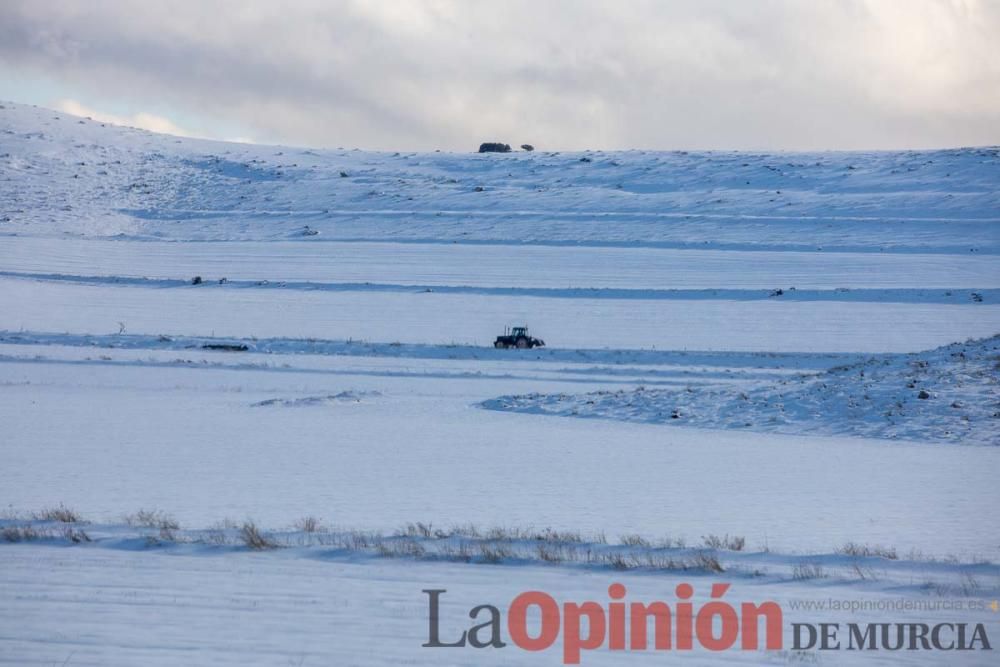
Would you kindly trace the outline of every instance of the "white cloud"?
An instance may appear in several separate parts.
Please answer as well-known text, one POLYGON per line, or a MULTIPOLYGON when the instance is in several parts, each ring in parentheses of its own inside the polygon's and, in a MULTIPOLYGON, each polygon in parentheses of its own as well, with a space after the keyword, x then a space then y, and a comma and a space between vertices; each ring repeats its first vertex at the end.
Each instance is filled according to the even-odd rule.
POLYGON ((0 70, 30 71, 72 85, 89 104, 124 102, 135 108, 173 108, 201 127, 227 127, 263 140, 297 144, 395 149, 471 149, 484 140, 533 143, 540 148, 886 148, 1000 143, 1000 2, 973 0, 758 0, 631 0, 627 2, 587 0, 379 0, 301 0, 289 3, 207 0, 195 3, 158 3, 7 0, 0 5, 0 70))
POLYGON ((68 114, 90 118, 96 121, 111 124, 137 128, 159 133, 188 137, 193 135, 178 126, 167 118, 150 113, 142 112, 127 116, 122 116, 103 112, 87 107, 73 99, 62 99, 53 104, 56 109, 68 114))

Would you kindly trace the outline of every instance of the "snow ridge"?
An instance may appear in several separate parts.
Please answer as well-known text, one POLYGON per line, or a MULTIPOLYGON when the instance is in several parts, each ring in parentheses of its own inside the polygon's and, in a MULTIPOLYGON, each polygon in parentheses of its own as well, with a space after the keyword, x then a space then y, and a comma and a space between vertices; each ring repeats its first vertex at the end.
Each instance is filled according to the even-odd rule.
POLYGON ((515 152, 510 154, 404 153, 309 149, 227 143, 174 137, 108 125, 54 111, 6 102, 0 104, 0 234, 132 239, 207 240, 398 240, 651 246, 699 249, 717 248, 946 253, 1000 253, 1000 242, 992 228, 1000 219, 1000 149, 993 147, 924 151, 789 153, 666 151, 515 152))
POLYGON ((927 352, 873 356, 857 363, 835 367, 818 374, 798 376, 762 384, 745 392, 721 385, 688 386, 685 390, 644 388, 576 394, 533 394, 498 397, 481 403, 484 408, 518 412, 718 428, 734 428, 768 432, 843 435, 963 444, 1000 445, 1000 336, 948 345, 927 352))

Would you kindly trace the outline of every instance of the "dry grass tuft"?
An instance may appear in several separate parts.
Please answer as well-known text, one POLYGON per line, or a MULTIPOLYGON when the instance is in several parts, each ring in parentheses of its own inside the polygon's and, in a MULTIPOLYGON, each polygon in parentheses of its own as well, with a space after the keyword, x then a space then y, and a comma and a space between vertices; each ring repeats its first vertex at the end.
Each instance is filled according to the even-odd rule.
POLYGON ((170 531, 178 530, 180 527, 179 523, 171 516, 159 510, 148 510, 140 509, 138 512, 125 516, 125 521, 127 525, 134 527, 140 527, 153 528, 170 531))
POLYGON ((628 534, 620 536, 620 543, 626 546, 646 548, 652 547, 650 541, 637 534, 628 534))
POLYGON ((254 522, 248 521, 243 523, 240 529, 239 536, 245 546, 253 550, 266 550, 275 549, 279 547, 278 543, 269 536, 260 531, 254 522))
POLYGON ((309 515, 302 518, 295 522, 294 528, 299 531, 309 533, 321 532, 324 528, 321 521, 317 517, 309 515))
POLYGON ((857 557, 877 557, 892 560, 898 560, 897 550, 893 547, 886 547, 879 545, 872 545, 849 542, 836 550, 836 553, 846 555, 857 557))
POLYGON ((483 542, 478 545, 481 557, 483 563, 495 564, 500 563, 513 556, 513 551, 509 545, 501 542, 483 542))
POLYGON ((417 558, 423 557, 426 553, 425 547, 413 538, 406 538, 402 539, 379 539, 375 541, 375 549, 377 554, 383 557, 392 558, 400 558, 404 557, 417 558))
POLYGON ((819 563, 802 561, 796 564, 793 569, 792 576, 794 580, 802 581, 825 578, 827 576, 822 567, 819 563))
POLYGON ((12 543, 31 541, 39 539, 42 535, 33 527, 28 524, 23 526, 6 526, 0 530, 0 539, 12 543))
POLYGON ((551 544, 540 540, 536 545, 536 551, 540 560, 549 563, 560 563, 566 560, 565 548, 560 544, 551 544))
POLYGON ((700 551, 693 554, 692 561, 695 568, 708 572, 715 573, 723 573, 724 569, 716 555, 712 553, 704 551, 700 551))
POLYGON ((40 521, 49 521, 65 523, 84 523, 82 517, 76 512, 66 507, 62 503, 57 507, 44 509, 32 514, 32 519, 40 521))
POLYGON ((64 537, 75 544, 88 543, 92 541, 88 534, 83 529, 66 528, 63 534, 64 537))
POLYGON ((727 534, 721 537, 711 534, 703 537, 703 544, 706 548, 713 549, 717 549, 733 551, 742 551, 745 546, 745 538, 741 536, 733 536, 731 537, 727 534))

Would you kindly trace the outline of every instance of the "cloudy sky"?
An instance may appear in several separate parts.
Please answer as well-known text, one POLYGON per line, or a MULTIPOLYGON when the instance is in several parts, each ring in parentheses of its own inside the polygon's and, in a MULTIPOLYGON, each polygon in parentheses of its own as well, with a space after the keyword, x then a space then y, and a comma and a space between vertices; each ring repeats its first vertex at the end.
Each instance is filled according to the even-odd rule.
POLYGON ((274 2, 221 1, 1 0, 0 5, 0 98, 54 107, 70 112, 177 134, 327 147, 470 150, 483 141, 529 142, 546 149, 629 148, 850 149, 1000 144, 1000 0, 369 0, 274 2))

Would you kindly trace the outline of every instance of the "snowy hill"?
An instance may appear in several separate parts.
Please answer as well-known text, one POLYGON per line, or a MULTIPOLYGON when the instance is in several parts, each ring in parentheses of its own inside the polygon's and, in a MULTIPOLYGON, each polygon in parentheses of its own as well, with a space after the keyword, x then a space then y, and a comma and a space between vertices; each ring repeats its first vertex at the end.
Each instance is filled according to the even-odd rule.
POLYGON ((761 383, 751 389, 739 390, 727 385, 696 385, 681 389, 639 389, 570 394, 506 396, 484 402, 484 407, 499 410, 580 417, 594 417, 653 423, 785 433, 802 433, 977 444, 1000 445, 1000 335, 988 339, 958 343, 922 353, 880 356, 820 373, 761 383))
POLYGON ((430 153, 382 153, 259 146, 178 138, 108 125, 54 111, 5 102, 0 105, 0 234, 67 235, 145 239, 297 239, 302 240, 375 239, 617 245, 665 247, 1000 253, 1000 150, 995 148, 869 153, 622 152, 474 154, 430 153))

